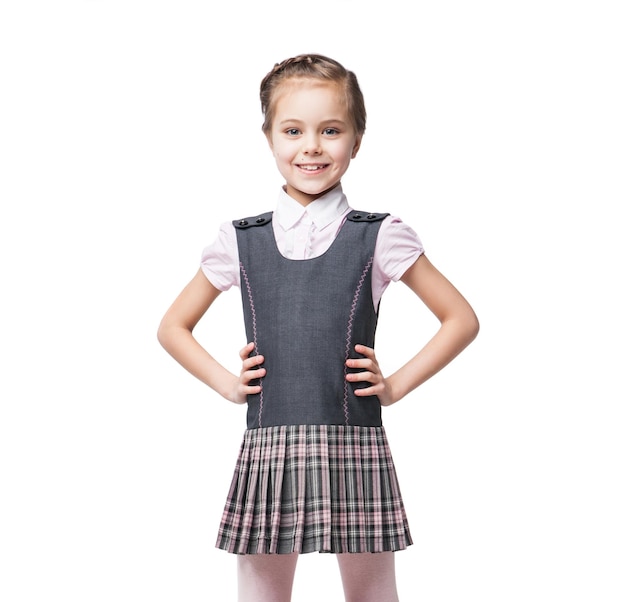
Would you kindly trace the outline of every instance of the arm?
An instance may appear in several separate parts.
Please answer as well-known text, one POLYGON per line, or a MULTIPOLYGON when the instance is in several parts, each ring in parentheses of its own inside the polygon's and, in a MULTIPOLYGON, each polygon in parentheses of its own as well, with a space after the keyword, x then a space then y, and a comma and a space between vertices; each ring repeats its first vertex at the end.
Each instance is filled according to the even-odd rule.
POLYGON ((264 375, 264 369, 252 370, 264 361, 262 356, 248 357, 253 349, 253 343, 248 344, 241 350, 242 368, 239 376, 234 375, 215 360, 198 342, 192 334, 196 325, 221 292, 210 283, 200 269, 195 276, 177 297, 164 316, 159 326, 157 336, 160 343, 171 356, 193 375, 225 398, 235 403, 245 403, 248 394, 259 393, 260 387, 247 385, 251 380, 264 375))
POLYGON ((424 303, 437 318, 441 325, 437 332, 415 356, 393 374, 386 378, 381 373, 373 349, 360 345, 356 345, 356 351, 366 356, 365 359, 348 360, 348 367, 365 368, 364 372, 348 374, 346 378, 352 381, 366 381, 372 383, 371 387, 356 390, 355 394, 360 396, 377 395, 383 405, 390 405, 398 401, 442 369, 473 341, 479 331, 479 324, 473 309, 461 294, 430 262, 425 256, 421 255, 405 273, 401 279, 424 303))

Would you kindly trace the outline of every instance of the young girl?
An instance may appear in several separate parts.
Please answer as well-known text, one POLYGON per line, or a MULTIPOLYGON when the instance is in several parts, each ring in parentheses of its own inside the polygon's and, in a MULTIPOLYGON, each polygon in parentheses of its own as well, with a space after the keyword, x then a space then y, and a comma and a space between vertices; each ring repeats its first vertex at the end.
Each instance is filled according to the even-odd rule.
POLYGON ((214 243, 204 250, 200 268, 166 313, 157 332, 161 344, 182 366, 230 402, 247 405, 247 426, 218 534, 217 547, 238 555, 239 601, 289 602, 298 554, 316 551, 336 553, 346 601, 392 602, 397 600, 393 553, 412 543, 393 463, 381 421, 381 407, 394 404, 444 367, 472 341, 478 332, 478 321, 470 305, 448 280, 430 263, 415 232, 394 216, 350 209, 340 181, 360 147, 367 119, 363 98, 355 75, 333 59, 313 54, 296 56, 275 65, 261 83, 260 97, 264 117, 263 130, 285 183, 274 211, 223 224, 214 243), (441 326, 431 339, 395 373, 384 376, 373 349, 379 301, 389 282, 402 280, 439 319, 441 326), (225 369, 193 338, 192 330, 220 293, 234 285, 241 289, 247 344, 240 352, 242 368, 237 376, 225 369))

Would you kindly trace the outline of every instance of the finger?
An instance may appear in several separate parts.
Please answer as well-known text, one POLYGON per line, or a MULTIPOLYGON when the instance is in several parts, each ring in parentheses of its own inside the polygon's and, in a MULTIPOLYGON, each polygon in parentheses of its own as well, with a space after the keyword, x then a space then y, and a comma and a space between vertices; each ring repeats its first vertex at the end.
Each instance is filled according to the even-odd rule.
POLYGON ((377 393, 378 389, 373 386, 371 387, 359 388, 354 390, 355 397, 356 396, 373 396, 377 395, 377 393))
POLYGON ((369 371, 361 371, 363 372, 350 373, 346 374, 346 379, 351 382, 369 382, 373 384, 377 384, 380 380, 379 375, 369 371))
POLYGON ((346 367, 354 368, 371 371, 372 373, 377 372, 377 364, 372 360, 367 358, 359 359, 351 358, 346 361, 346 367))
POLYGON ((241 349, 239 353, 240 358, 243 360, 247 359, 249 357, 253 350, 255 345, 254 342, 249 342, 246 346, 241 349))
POLYGON ((240 390, 243 396, 244 395, 251 395, 258 394, 261 390, 261 386, 259 385, 249 385, 245 386, 242 386, 240 390))
POLYGON ((240 381, 245 387, 253 380, 264 377, 266 373, 265 367, 253 370, 247 370, 242 372, 240 381))
POLYGON ((366 357, 371 358, 375 357, 375 354, 374 349, 361 344, 357 344, 356 346, 355 344, 355 350, 356 352, 366 356, 366 357))
POLYGON ((264 362, 264 356, 260 355, 256 355, 243 360, 242 365, 242 372, 245 370, 249 370, 254 368, 258 366, 264 362))

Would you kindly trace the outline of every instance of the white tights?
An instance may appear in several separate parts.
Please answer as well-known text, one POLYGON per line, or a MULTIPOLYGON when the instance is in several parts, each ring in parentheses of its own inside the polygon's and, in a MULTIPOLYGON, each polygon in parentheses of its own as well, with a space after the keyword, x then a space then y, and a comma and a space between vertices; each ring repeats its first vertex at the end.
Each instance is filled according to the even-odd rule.
MULTIPOLYGON (((395 574, 394 552, 376 553, 336 554, 337 558, 346 602, 398 602, 395 574)), ((282 555, 238 555, 238 602, 290 602, 298 554, 282 555)))

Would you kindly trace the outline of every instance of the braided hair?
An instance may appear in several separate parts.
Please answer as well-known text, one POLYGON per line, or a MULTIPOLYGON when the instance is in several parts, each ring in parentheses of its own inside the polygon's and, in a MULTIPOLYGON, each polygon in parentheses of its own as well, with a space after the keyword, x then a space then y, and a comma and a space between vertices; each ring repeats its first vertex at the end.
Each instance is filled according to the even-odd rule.
POLYGON ((336 83, 343 89, 347 108, 357 134, 364 134, 366 123, 366 113, 363 96, 355 74, 345 68, 337 61, 319 54, 301 54, 275 64, 271 71, 263 79, 260 86, 260 96, 262 111, 264 118, 262 129, 267 135, 271 130, 274 113, 275 99, 275 92, 283 83, 290 79, 312 79, 336 83))

